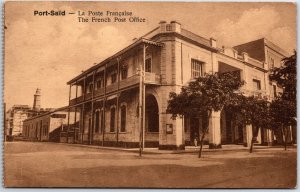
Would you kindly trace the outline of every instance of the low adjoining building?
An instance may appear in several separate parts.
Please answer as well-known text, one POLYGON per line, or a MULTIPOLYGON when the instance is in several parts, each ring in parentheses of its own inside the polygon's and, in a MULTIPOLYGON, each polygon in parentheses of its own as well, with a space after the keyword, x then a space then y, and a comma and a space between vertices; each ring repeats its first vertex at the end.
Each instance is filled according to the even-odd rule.
POLYGON ((69 118, 74 118, 74 112, 69 112, 68 107, 61 107, 63 108, 56 109, 49 112, 38 115, 24 120, 23 125, 23 134, 26 139, 33 141, 45 141, 62 142, 66 142, 68 141, 60 138, 65 138, 59 134, 61 134, 61 132, 67 131, 68 123, 69 118))

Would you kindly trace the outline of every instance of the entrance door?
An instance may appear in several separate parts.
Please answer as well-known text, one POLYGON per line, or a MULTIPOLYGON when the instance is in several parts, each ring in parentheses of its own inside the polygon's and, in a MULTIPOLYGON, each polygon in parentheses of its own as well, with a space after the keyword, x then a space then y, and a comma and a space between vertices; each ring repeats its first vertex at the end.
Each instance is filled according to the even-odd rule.
POLYGON ((191 118, 190 121, 190 138, 191 144, 192 146, 195 138, 196 136, 199 140, 199 118, 191 118))
POLYGON ((154 96, 152 95, 148 95, 146 98, 146 116, 145 122, 146 120, 146 128, 147 132, 154 132, 158 133, 159 131, 159 114, 158 105, 156 100, 154 96))
POLYGON ((234 137, 234 131, 232 127, 232 117, 231 113, 230 113, 225 110, 226 127, 226 143, 229 144, 233 143, 234 137))

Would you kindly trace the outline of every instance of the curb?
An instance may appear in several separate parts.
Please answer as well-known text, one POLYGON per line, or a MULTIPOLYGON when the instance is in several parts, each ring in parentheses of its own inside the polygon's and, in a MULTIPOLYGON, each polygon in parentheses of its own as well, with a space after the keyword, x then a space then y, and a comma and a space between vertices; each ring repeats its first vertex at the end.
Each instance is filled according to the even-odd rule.
MULTIPOLYGON (((118 151, 119 151, 135 153, 139 153, 139 148, 122 148, 110 147, 106 147, 94 145, 75 144, 67 143, 56 143, 54 144, 67 145, 76 147, 89 148, 105 150, 118 151)), ((151 150, 147 150, 147 149, 142 152, 144 154, 173 154, 192 153, 197 153, 199 152, 199 148, 193 148, 195 149, 179 150, 162 150, 154 149, 153 151, 151 150)), ((218 149, 203 149, 202 153, 203 152, 210 152, 208 153, 215 152, 219 152, 242 151, 247 151, 250 149, 246 147, 244 148, 232 148, 228 149, 224 148, 218 149)), ((280 146, 258 146, 254 147, 254 150, 269 149, 280 149, 280 148, 284 149, 280 146)), ((293 146, 291 147, 287 147, 291 149, 298 148, 294 146, 293 146)))

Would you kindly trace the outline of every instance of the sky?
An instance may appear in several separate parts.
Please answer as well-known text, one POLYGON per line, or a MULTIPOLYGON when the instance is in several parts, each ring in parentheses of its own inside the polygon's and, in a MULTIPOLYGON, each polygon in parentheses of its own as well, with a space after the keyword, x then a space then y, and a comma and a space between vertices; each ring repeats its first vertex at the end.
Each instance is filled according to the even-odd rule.
POLYGON ((181 23, 182 27, 206 38, 214 37, 219 47, 224 46, 229 47, 264 37, 291 53, 296 49, 296 5, 292 3, 202 3, 140 2, 5 2, 5 8, 4 61, 4 100, 8 108, 16 104, 25 104, 32 106, 35 89, 40 87, 42 94, 41 104, 43 108, 55 108, 68 105, 69 86, 65 83, 83 71, 112 55, 132 42, 134 38, 138 38, 158 26, 159 22, 163 20, 168 22, 175 20, 181 23), (96 12, 117 11, 125 11, 132 12, 134 16, 147 19, 142 23, 132 23, 128 22, 122 23, 106 23, 78 22, 78 11, 85 12, 92 11, 96 12), (46 11, 50 10, 63 10, 76 13, 63 16, 34 16, 34 11, 46 11))

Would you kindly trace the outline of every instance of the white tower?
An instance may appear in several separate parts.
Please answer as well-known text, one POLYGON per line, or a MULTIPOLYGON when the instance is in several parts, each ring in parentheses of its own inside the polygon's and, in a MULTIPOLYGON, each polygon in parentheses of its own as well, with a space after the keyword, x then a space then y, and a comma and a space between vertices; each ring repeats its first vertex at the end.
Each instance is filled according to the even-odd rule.
POLYGON ((37 88, 36 93, 35 92, 34 97, 33 110, 38 111, 40 110, 41 106, 41 89, 37 88))

